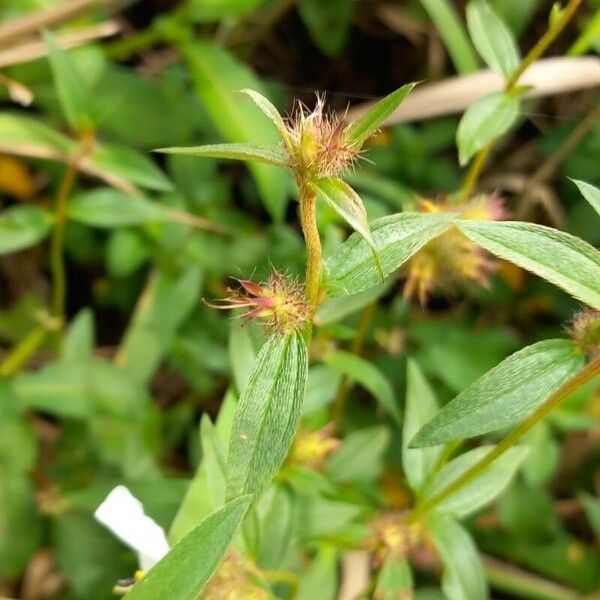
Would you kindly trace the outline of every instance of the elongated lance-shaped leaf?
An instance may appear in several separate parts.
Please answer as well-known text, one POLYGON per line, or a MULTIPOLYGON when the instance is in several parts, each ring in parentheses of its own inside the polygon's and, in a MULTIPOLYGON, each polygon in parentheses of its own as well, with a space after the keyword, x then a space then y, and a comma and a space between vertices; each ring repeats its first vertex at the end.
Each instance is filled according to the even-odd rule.
POLYGON ((313 181, 312 185, 316 190, 339 215, 357 232, 365 239, 371 248, 376 267, 382 282, 385 279, 380 259, 369 226, 367 214, 366 210, 361 199, 354 189, 342 180, 336 177, 327 177, 313 181))
POLYGON ((259 352, 254 369, 240 397, 234 420, 228 456, 227 479, 227 498, 234 498, 241 495, 258 493, 266 487, 276 473, 287 454, 295 433, 301 412, 307 374, 307 354, 305 342, 299 333, 281 334, 276 332, 268 339, 259 352))
POLYGON ((34 245, 44 239, 50 230, 53 220, 53 215, 35 206, 13 206, 0 213, 0 255, 16 252, 34 245))
POLYGON ((288 149, 291 147, 290 137, 284 121, 281 115, 275 106, 264 96, 255 90, 249 89, 242 89, 241 92, 248 95, 262 111, 273 123, 277 129, 284 143, 288 149))
POLYGON ((92 123, 90 112, 91 103, 86 86, 70 57, 58 44, 52 34, 46 31, 42 34, 49 51, 49 60, 60 105, 66 119, 73 130, 79 132, 86 128, 91 127, 92 123))
POLYGON ((172 547, 168 554, 147 573, 133 588, 127 595, 129 600, 162 600, 168 598, 172 600, 196 600, 221 561, 239 526, 250 504, 250 496, 243 496, 233 500, 207 516, 199 525, 172 547))
POLYGON ((600 216, 600 189, 586 182, 579 180, 571 179, 577 186, 579 190, 584 197, 600 216))
POLYGON ((428 518, 428 528, 442 561, 444 569, 442 580, 442 587, 445 597, 449 600, 485 600, 489 598, 485 576, 478 554, 477 549, 468 531, 458 522, 448 515, 435 512, 428 518))
POLYGON ((532 272, 563 289, 574 297, 594 308, 600 310, 600 252, 579 238, 555 229, 532 223, 459 220, 455 223, 467 237, 490 252, 523 268, 532 272))
POLYGON ((511 31, 501 18, 486 0, 471 0, 467 6, 467 21, 468 29, 475 47, 488 66, 508 78, 518 67, 520 58, 517 44, 511 31))
MULTIPOLYGON (((378 250, 384 275, 387 276, 394 272, 429 241, 441 234, 450 226, 454 217, 450 214, 427 214, 406 212, 393 215, 373 221, 370 226, 374 243, 378 250)), ((334 296, 357 293, 380 283, 380 277, 372 258, 372 249, 360 234, 352 234, 335 252, 326 262, 326 268, 328 273, 329 295, 334 296)))
POLYGON ((276 146, 270 146, 246 144, 228 143, 224 144, 207 145, 192 147, 173 147, 156 149, 155 152, 184 155, 235 160, 252 161, 273 165, 284 168, 288 167, 285 154, 276 146))
POLYGON ((405 409, 405 414, 402 433, 402 465, 410 487, 418 493, 432 472, 439 456, 444 447, 441 445, 429 448, 409 448, 409 442, 417 431, 435 415, 438 410, 438 403, 433 391, 424 376, 418 364, 411 360, 407 366, 407 383, 405 409))
POLYGON ((531 412, 573 375, 583 367, 584 359, 569 340, 553 339, 539 342, 518 351, 487 372, 447 404, 422 428, 411 442, 411 447, 421 447, 479 435, 516 424, 531 412))
POLYGON ((379 101, 362 116, 351 124, 346 131, 346 139, 347 143, 358 148, 362 147, 367 138, 375 132, 384 120, 391 115, 417 84, 419 82, 414 82, 405 85, 388 95, 379 101))
MULTIPOLYGON (((496 498, 508 485, 527 455, 529 449, 525 446, 516 446, 511 448, 499 457, 479 475, 453 493, 436 506, 436 512, 446 512, 458 517, 464 517, 481 508, 496 498)), ((446 464, 427 487, 423 494, 423 499, 434 497, 459 478, 474 465, 484 458, 486 454, 492 450, 494 446, 481 446, 459 456, 446 464)))

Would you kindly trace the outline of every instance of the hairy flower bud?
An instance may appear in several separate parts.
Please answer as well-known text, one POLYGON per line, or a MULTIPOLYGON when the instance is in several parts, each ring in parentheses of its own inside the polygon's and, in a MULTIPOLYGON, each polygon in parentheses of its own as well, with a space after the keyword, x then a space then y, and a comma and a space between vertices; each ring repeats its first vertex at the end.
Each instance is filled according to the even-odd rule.
POLYGON ((600 357, 600 312, 592 309, 584 309, 574 317, 568 329, 568 333, 581 352, 590 358, 595 358, 600 357))
POLYGON ((247 320, 261 318, 266 320, 266 327, 268 331, 278 331, 283 334, 300 330, 312 314, 304 296, 304 290, 298 282, 282 273, 274 271, 265 283, 258 284, 250 280, 237 280, 242 289, 237 291, 228 287, 229 296, 221 300, 221 304, 209 304, 209 306, 220 309, 229 309, 244 308, 249 309, 241 317, 247 320))
MULTIPOLYGON (((495 268, 496 262, 480 247, 465 236, 457 229, 453 227, 440 236, 431 241, 412 257, 407 266, 407 279, 404 290, 405 297, 410 298, 416 295, 421 303, 425 304, 427 297, 435 288, 454 289, 473 282, 484 287, 488 285, 490 275, 495 268)), ((451 212, 459 213, 462 219, 487 220, 500 220, 506 217, 500 196, 479 195, 462 204, 451 204, 446 199, 436 202, 426 199, 420 200, 419 211, 432 213, 451 212)))
POLYGON ((348 127, 347 119, 331 114, 326 114, 323 97, 318 96, 315 108, 311 111, 301 104, 297 105, 294 115, 288 120, 287 127, 289 135, 289 141, 287 149, 289 157, 289 167, 299 181, 304 181, 308 179, 335 176, 351 166, 353 162, 359 155, 359 150, 347 142, 345 134, 348 127))

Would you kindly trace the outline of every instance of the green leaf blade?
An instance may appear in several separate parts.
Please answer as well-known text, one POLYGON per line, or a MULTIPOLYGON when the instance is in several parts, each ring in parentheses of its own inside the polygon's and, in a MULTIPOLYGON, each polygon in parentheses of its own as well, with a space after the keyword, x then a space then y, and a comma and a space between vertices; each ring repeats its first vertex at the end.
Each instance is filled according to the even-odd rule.
POLYGON ((276 473, 288 452, 300 418, 308 368, 306 345, 301 335, 297 333, 282 335, 274 332, 258 353, 254 370, 240 396, 234 420, 228 456, 227 498, 234 498, 241 495, 260 493, 268 484, 276 473))
POLYGON ((520 60, 520 54, 513 34, 491 6, 484 0, 471 0, 467 6, 467 26, 473 42, 480 55, 489 67, 509 78, 518 67, 520 60))
POLYGON ((364 143, 378 128, 385 119, 390 116, 408 95, 417 84, 417 82, 413 82, 405 85, 381 99, 362 116, 351 124, 346 131, 346 140, 350 145, 360 148, 364 143))
POLYGON ((449 515, 435 513, 428 518, 428 527, 441 558, 444 568, 442 587, 445 596, 450 600, 487 600, 489 596, 485 577, 475 544, 467 530, 449 515))
POLYGON ((586 182, 579 180, 572 179, 578 188, 580 192, 589 203, 596 212, 600 215, 600 189, 586 182))
POLYGON ((459 152, 459 161, 462 167, 469 161, 471 157, 489 143, 500 137, 512 127, 519 117, 520 105, 518 98, 502 92, 491 94, 480 99, 468 107, 461 119, 457 130, 456 139, 459 152))
POLYGON ((438 410, 438 403, 431 388, 417 363, 411 360, 407 365, 407 379, 406 404, 402 435, 402 465, 408 481, 413 491, 419 491, 431 473, 444 446, 439 446, 428 448, 410 448, 409 443, 417 431, 435 415, 438 410))
POLYGON ((582 240, 567 233, 541 225, 531 223, 458 220, 455 224, 467 237, 490 252, 536 274, 564 290, 575 298, 596 309, 600 309, 600 252, 582 240))
MULTIPOLYGON (((208 42, 196 40, 192 43, 182 42, 180 48, 188 64, 191 75, 194 81, 196 92, 219 132, 227 142, 238 143, 277 144, 278 136, 259 108, 251 103, 241 103, 237 90, 246 88, 256 90, 266 97, 266 93, 260 81, 255 75, 226 51, 208 42)), ((274 168, 274 166, 251 162, 249 167, 267 209, 276 221, 281 221, 285 212, 290 180, 288 174, 274 168)))
MULTIPOLYGON (((461 487, 436 506, 436 511, 448 513, 460 518, 466 517, 494 500, 509 484, 526 457, 529 449, 523 445, 511 448, 499 457, 479 475, 461 487)), ((423 495, 424 499, 434 497, 449 486, 483 458, 492 450, 493 446, 482 446, 462 454, 445 465, 443 469, 437 474, 423 495)))
POLYGON ((583 367, 583 357, 577 353, 569 340, 553 339, 539 342, 518 351, 487 372, 448 403, 422 428, 411 442, 411 447, 422 447, 472 437, 514 425, 522 420, 579 370, 583 367))
POLYGON ((252 144, 240 144, 232 143, 230 144, 219 144, 190 147, 182 147, 162 148, 155 150, 155 152, 211 158, 237 160, 250 161, 254 161, 265 164, 274 165, 283 168, 287 168, 287 160, 285 154, 276 146, 264 146, 252 144))
POLYGON ((181 600, 195 600, 203 589, 218 566, 234 536, 250 504, 250 496, 243 496, 233 500, 209 515, 193 530, 171 548, 168 554, 139 581, 127 595, 130 600, 160 600, 166 598, 181 600))
POLYGON ((374 365, 370 362, 352 353, 343 351, 335 351, 327 354, 324 358, 324 363, 344 374, 352 380, 357 382, 371 393, 390 414, 395 418, 398 423, 401 423, 402 417, 396 401, 392 386, 382 372, 374 365))
MULTIPOLYGON (((389 276, 428 242, 441 234, 450 226, 453 216, 449 214, 428 214, 407 212, 389 216, 373 221, 370 226, 373 239, 379 255, 384 276, 389 276)), ((365 240, 357 234, 353 234, 326 260, 326 267, 329 278, 330 297, 357 293, 381 283, 379 273, 373 261, 372 250, 365 240)))
POLYGON ((45 30, 43 37, 49 51, 49 60, 59 101, 67 122, 75 132, 82 132, 91 127, 93 123, 90 114, 90 98, 85 84, 68 54, 60 47, 53 35, 45 30))
POLYGON ((14 206, 0 212, 0 255, 16 252, 32 246, 44 239, 49 232, 53 222, 53 216, 40 208, 33 206, 14 206))
POLYGON ((316 190, 337 213, 360 235, 364 238, 371 248, 376 267, 382 282, 384 277, 380 259, 369 226, 367 214, 366 210, 359 195, 347 183, 340 179, 335 177, 328 177, 313 181, 312 185, 316 190))

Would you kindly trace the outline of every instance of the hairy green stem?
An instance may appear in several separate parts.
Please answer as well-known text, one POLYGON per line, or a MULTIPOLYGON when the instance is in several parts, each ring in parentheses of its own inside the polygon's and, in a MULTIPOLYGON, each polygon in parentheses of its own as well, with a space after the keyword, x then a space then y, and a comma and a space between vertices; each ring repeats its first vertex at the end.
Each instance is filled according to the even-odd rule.
MULTIPOLYGON (((300 218, 301 226, 305 241, 306 251, 306 265, 305 286, 306 300, 312 312, 316 310, 318 304, 320 288, 322 255, 321 243, 316 221, 316 193, 303 185, 300 189, 300 218)), ((308 346, 312 333, 312 319, 305 331, 305 337, 308 346)))
POLYGON ((468 483, 480 475, 500 456, 514 445, 538 423, 575 391, 592 379, 600 374, 600 357, 588 364, 585 368, 570 379, 553 394, 531 414, 514 430, 503 439, 479 461, 466 471, 437 494, 417 505, 407 518, 408 522, 413 523, 422 519, 433 509, 468 483))
MULTIPOLYGON (((558 22, 551 26, 521 61, 516 69, 506 82, 503 90, 507 93, 514 93, 521 76, 530 65, 541 57, 567 25, 583 0, 570 0, 564 9, 558 22)), ((465 200, 472 192, 480 176, 492 148, 491 142, 481 149, 473 161, 465 178, 460 195, 460 200, 465 200)))

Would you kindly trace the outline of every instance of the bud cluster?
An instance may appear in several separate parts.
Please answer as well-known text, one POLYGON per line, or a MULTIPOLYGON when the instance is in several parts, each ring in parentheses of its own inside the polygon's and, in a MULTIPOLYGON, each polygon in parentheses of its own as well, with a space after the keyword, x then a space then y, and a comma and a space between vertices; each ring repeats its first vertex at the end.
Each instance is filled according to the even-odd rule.
POLYGON ((575 316, 568 328, 568 333, 582 353, 590 358, 594 359, 600 356, 600 312, 592 309, 584 309, 575 316))
MULTIPOLYGON (((449 290, 465 286, 472 282, 484 287, 488 285, 490 275, 496 267, 496 262, 480 247, 464 236, 457 228, 453 227, 440 236, 431 241, 411 258, 407 267, 407 279, 404 290, 405 297, 410 298, 416 295, 421 303, 425 304, 428 295, 437 287, 449 290)), ((419 208, 421 212, 437 213, 450 212, 458 213, 462 219, 485 220, 501 220, 506 217, 502 200, 499 196, 479 195, 462 204, 451 204, 446 199, 436 202, 425 199, 420 201, 419 208)))

